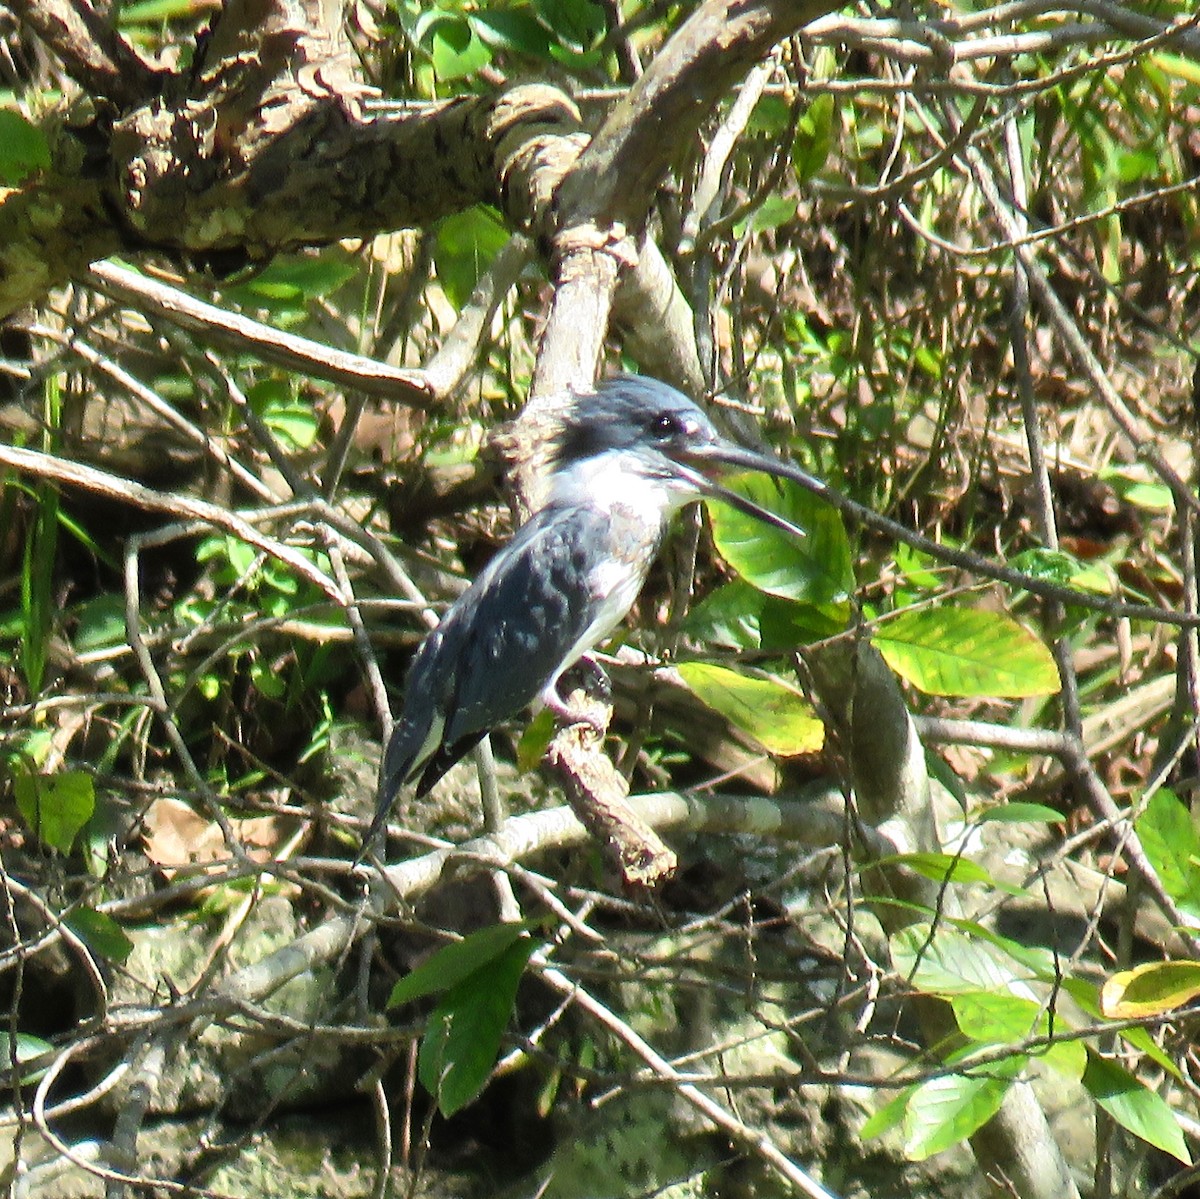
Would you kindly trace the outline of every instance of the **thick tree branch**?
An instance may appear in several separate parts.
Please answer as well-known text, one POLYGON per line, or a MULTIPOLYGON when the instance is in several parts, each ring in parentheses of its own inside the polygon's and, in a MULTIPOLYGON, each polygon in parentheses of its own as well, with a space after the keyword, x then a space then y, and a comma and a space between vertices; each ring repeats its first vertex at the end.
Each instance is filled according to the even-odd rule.
POLYGON ((88 0, 11 0, 9 7, 20 24, 36 34, 57 57, 68 74, 93 98, 106 99, 122 109, 146 102, 157 92, 168 75, 146 63, 119 34, 110 22, 95 12, 88 0))

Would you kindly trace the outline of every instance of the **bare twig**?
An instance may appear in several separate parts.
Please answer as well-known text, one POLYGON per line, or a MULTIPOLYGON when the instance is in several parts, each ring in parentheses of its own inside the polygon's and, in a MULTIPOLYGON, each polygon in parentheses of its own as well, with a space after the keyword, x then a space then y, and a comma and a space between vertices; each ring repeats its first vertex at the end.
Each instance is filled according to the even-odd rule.
POLYGON ((395 367, 279 330, 197 299, 176 288, 111 263, 97 263, 89 270, 85 281, 97 289, 144 312, 151 312, 205 338, 240 351, 252 352, 266 362, 420 408, 426 407, 438 397, 423 371, 395 367))
POLYGON ((531 965, 545 982, 561 994, 568 997, 587 1014, 619 1039, 651 1068, 658 1076, 671 1083, 675 1092, 744 1150, 763 1161, 797 1193, 816 1199, 836 1199, 833 1195, 786 1155, 764 1131, 749 1126, 694 1085, 680 1080, 674 1067, 641 1036, 610 1009, 557 969, 546 964, 535 955, 531 965))

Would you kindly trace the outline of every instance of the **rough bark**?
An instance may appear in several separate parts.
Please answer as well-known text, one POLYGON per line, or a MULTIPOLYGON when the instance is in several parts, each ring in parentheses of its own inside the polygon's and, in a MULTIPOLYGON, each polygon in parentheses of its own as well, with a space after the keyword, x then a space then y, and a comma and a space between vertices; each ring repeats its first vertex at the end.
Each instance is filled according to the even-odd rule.
POLYGON ((580 150, 578 114, 571 100, 553 88, 531 84, 488 97, 466 97, 375 116, 362 106, 367 93, 340 36, 340 18, 312 0, 306 5, 228 3, 209 37, 200 41, 190 73, 166 78, 142 67, 132 71, 136 86, 116 87, 120 54, 88 42, 77 27, 56 37, 37 5, 16 10, 34 32, 45 33, 71 75, 112 98, 102 116, 81 127, 48 128, 53 166, 0 193, 0 316, 10 313, 115 252, 155 251, 228 270, 287 250, 429 223, 480 201, 497 205, 521 228, 547 209, 559 174, 545 171, 546 159, 580 150))

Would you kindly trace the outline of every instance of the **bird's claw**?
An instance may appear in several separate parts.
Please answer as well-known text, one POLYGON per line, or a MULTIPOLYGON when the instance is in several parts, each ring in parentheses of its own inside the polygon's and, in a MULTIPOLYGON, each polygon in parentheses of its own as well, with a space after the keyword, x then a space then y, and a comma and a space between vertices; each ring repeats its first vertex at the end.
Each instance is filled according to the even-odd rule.
POLYGON ((568 692, 569 699, 564 699, 555 686, 548 686, 542 694, 543 703, 556 717, 561 724, 567 727, 582 725, 591 728, 599 738, 605 737, 612 713, 610 680, 601 667, 591 658, 583 658, 568 673, 583 675, 568 692))

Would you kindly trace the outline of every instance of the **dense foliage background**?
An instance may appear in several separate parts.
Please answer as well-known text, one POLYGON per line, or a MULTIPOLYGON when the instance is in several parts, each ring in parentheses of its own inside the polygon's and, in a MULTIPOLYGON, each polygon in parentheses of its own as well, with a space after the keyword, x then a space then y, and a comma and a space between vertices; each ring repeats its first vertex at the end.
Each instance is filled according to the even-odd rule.
POLYGON ((12 1196, 481 1194, 1190 1195, 1200 1126, 1191 1038, 1200 986, 1200 838, 1192 814, 1198 768, 1196 264, 1200 19, 1185 2, 886 5, 541 0, 308 6, 19 0, 0 12, 0 801, 5 1177, 12 1196), (735 436, 798 462, 834 489, 827 497, 746 479, 751 494, 809 530, 799 543, 719 509, 680 521, 623 637, 604 648, 615 712, 603 750, 539 720, 496 732, 493 748, 393 814, 387 865, 352 866, 372 811, 380 742, 415 644, 537 498, 545 435, 574 388, 614 369, 640 370, 706 400, 735 436), (585 833, 573 810, 616 783, 603 758, 628 777, 651 887, 585 833))

